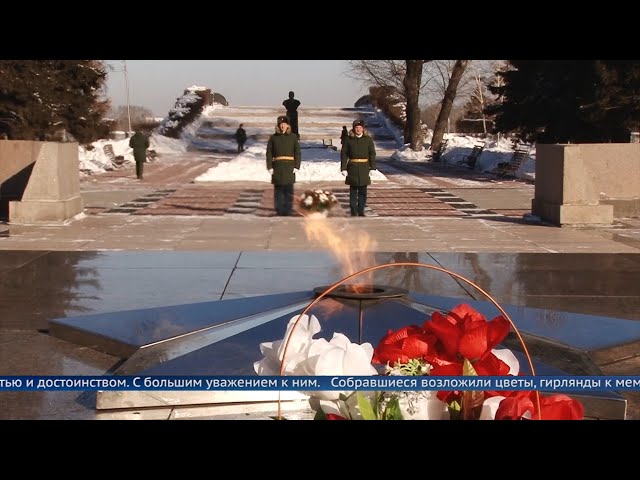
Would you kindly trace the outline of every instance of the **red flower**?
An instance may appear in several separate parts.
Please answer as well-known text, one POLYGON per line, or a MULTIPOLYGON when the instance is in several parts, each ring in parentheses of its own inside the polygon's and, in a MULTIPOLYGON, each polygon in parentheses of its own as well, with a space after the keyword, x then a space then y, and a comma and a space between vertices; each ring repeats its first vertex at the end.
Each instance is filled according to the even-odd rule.
POLYGON ((553 394, 555 395, 543 396, 541 398, 541 419, 546 420, 580 420, 584 418, 584 407, 580 402, 566 395, 560 394, 553 394))
MULTIPOLYGON (((467 304, 460 304, 445 315, 437 311, 421 326, 411 325, 395 331, 389 330, 374 351, 372 363, 406 364, 413 359, 421 359, 431 365, 430 376, 457 376, 468 375, 491 376, 507 376, 510 370, 509 366, 491 351, 508 335, 511 325, 504 317, 499 316, 490 321, 467 304)), ((437 398, 449 404, 456 401, 462 404, 461 414, 466 418, 474 418, 483 400, 494 396, 504 396, 496 412, 495 419, 583 419, 584 409, 581 403, 565 395, 540 396, 540 412, 537 411, 536 391, 484 391, 465 396, 462 391, 437 391, 437 398)))
POLYGON ((518 420, 526 418, 524 416, 526 412, 533 414, 534 406, 535 393, 530 391, 518 391, 514 392, 511 392, 509 396, 502 400, 496 412, 495 420, 518 420))
POLYGON ((374 351, 372 362, 375 363, 385 364, 388 362, 392 367, 396 362, 405 363, 412 359, 419 359, 424 358, 431 350, 436 339, 433 335, 425 333, 423 328, 415 325, 411 325, 395 331, 389 330, 374 351))
POLYGON ((455 307, 446 317, 439 312, 433 313, 430 321, 425 322, 423 326, 425 332, 434 334, 440 342, 445 352, 449 355, 459 354, 471 361, 477 360, 501 342, 506 336, 510 329, 510 323, 500 315, 488 323, 484 316, 465 303, 455 307))
POLYGON ((511 392, 500 404, 496 412, 495 420, 512 420, 523 419, 526 412, 530 413, 529 418, 547 420, 580 420, 584 418, 584 407, 580 402, 566 395, 560 394, 549 395, 549 396, 540 395, 540 400, 541 416, 537 413, 536 398, 535 391, 519 391, 515 392, 511 392))
POLYGON ((348 419, 339 415, 330 413, 326 413, 325 416, 327 420, 348 420, 348 419))

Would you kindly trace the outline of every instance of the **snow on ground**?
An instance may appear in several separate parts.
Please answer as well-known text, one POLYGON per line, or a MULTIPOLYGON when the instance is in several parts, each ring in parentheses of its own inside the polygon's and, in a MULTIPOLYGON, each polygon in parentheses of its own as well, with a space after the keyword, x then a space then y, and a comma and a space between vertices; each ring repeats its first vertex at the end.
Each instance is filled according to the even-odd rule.
MULTIPOLYGON (((478 172, 491 172, 495 170, 499 162, 509 162, 513 152, 513 145, 511 141, 503 137, 498 141, 485 139, 463 134, 445 134, 444 138, 448 140, 447 147, 442 157, 445 164, 452 165, 467 166, 465 157, 471 153, 475 145, 479 145, 486 141, 484 149, 476 162, 474 170, 478 172)), ((405 162, 422 162, 429 161, 432 153, 429 149, 430 144, 426 143, 422 151, 416 152, 412 151, 407 144, 393 154, 391 158, 405 162)), ((528 157, 514 174, 519 178, 535 180, 535 145, 530 150, 528 157)))
MULTIPOLYGON (((125 164, 134 162, 133 152, 131 147, 129 147, 129 137, 121 140, 99 140, 91 144, 92 149, 88 150, 83 146, 79 146, 79 168, 82 173, 93 173, 102 172, 113 168, 112 161, 103 149, 107 145, 111 145, 115 156, 123 156, 125 164)), ((155 150, 159 156, 165 155, 178 154, 186 152, 186 145, 184 141, 180 139, 174 139, 153 133, 150 138, 150 145, 149 150, 155 150)))
MULTIPOLYGON (((221 163, 196 178, 194 182, 214 182, 240 180, 249 181, 270 182, 271 178, 266 167, 266 144, 259 144, 250 147, 229 162, 221 163)), ((301 182, 334 181, 345 181, 340 171, 340 153, 332 149, 323 147, 319 144, 315 144, 303 142, 301 152, 302 161, 300 171, 296 175, 296 181, 301 182)), ((371 181, 382 182, 388 181, 386 177, 378 171, 371 171, 371 181)))
MULTIPOLYGON (((261 107, 229 107, 216 104, 205 108, 201 116, 183 131, 180 139, 173 139, 154 133, 150 138, 150 150, 155 150, 158 155, 157 161, 162 161, 163 156, 184 154, 189 147, 204 151, 233 152, 238 148, 233 135, 239 123, 244 123, 249 137, 244 152, 227 162, 219 164, 197 178, 195 182, 213 182, 239 180, 270 182, 270 177, 266 169, 266 136, 274 132, 276 115, 273 108, 261 107), (218 138, 202 138, 209 135, 218 138)), ((348 110, 341 114, 338 107, 310 107, 301 111, 300 127, 312 135, 329 137, 339 150, 341 125, 346 125, 350 130, 352 119, 365 114, 368 122, 382 124, 385 128, 372 128, 370 133, 390 133, 395 137, 397 145, 402 145, 402 132, 380 112, 363 109, 348 110)), ((302 142, 302 168, 296 176, 297 181, 307 182, 326 181, 345 181, 340 172, 340 152, 322 146, 322 140, 302 142)), ((92 144, 92 151, 79 146, 80 167, 81 173, 95 173, 113 168, 111 161, 104 151, 104 145, 112 145, 115 156, 123 156, 125 164, 134 162, 128 138, 122 140, 100 140, 92 144)), ((475 166, 476 172, 492 172, 499 162, 508 162, 513 154, 513 144, 503 137, 499 141, 487 140, 484 149, 475 166)), ((466 166, 465 156, 470 154, 474 146, 484 140, 469 135, 457 134, 444 134, 448 142, 443 158, 445 164, 466 166)), ((405 145, 398 150, 393 141, 380 142, 379 150, 391 148, 392 152, 391 158, 405 162, 423 162, 431 160, 430 143, 425 143, 422 151, 414 152, 405 145)), ((516 173, 516 177, 535 180, 535 145, 516 173)), ((371 171, 371 179, 376 182, 387 181, 386 177, 378 171, 371 171)), ((428 131, 427 140, 431 140, 432 131, 428 131)))
MULTIPOLYGON (((79 160, 81 173, 93 173, 102 172, 113 168, 112 161, 103 149, 107 145, 111 145, 115 156, 123 156, 125 164, 134 162, 133 152, 131 147, 129 147, 129 138, 119 140, 105 139, 91 143, 92 149, 88 150, 83 146, 79 146, 79 160)), ((154 150, 158 155, 160 159, 164 155, 173 155, 185 153, 187 151, 187 147, 195 137, 195 133, 201 125, 204 117, 211 114, 220 105, 215 104, 204 108, 203 113, 200 117, 185 128, 179 139, 170 138, 165 136, 154 133, 149 137, 150 143, 149 150, 154 150)))
MULTIPOLYGON (((480 172, 491 172, 495 170, 499 162, 508 162, 513 154, 513 145, 510 139, 502 137, 498 141, 492 140, 486 140, 485 146, 483 151, 477 161, 474 170, 480 172)), ((480 138, 461 134, 449 134, 444 136, 449 140, 444 155, 444 162, 447 164, 466 165, 465 156, 470 154, 474 146, 480 144, 485 140, 480 138)), ((526 179, 535 180, 535 144, 529 152, 528 156, 515 173, 516 177, 526 179)))

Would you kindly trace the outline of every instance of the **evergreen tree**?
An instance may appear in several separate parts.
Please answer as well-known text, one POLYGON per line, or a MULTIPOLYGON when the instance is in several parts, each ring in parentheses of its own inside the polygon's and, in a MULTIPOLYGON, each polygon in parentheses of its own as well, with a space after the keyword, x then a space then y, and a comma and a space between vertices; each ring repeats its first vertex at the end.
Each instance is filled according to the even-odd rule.
POLYGON ((70 133, 79 143, 87 143, 107 135, 109 129, 102 120, 109 107, 108 101, 103 99, 104 86, 106 79, 106 71, 102 62, 93 60, 1 60, 0 65, 0 134, 5 134, 9 139, 44 140, 52 138, 54 134, 63 130, 70 133))
POLYGON ((629 130, 638 131, 640 126, 640 61, 620 60, 603 60, 595 62, 596 75, 598 79, 595 103, 583 106, 583 111, 587 119, 594 124, 613 141, 629 142, 629 130))
POLYGON ((640 61, 510 60, 507 70, 498 73, 504 81, 502 86, 490 86, 491 92, 501 97, 501 101, 487 107, 487 114, 496 114, 495 127, 497 131, 514 133, 525 141, 536 141, 546 143, 580 143, 622 141, 629 141, 629 128, 637 124, 640 119, 640 61))

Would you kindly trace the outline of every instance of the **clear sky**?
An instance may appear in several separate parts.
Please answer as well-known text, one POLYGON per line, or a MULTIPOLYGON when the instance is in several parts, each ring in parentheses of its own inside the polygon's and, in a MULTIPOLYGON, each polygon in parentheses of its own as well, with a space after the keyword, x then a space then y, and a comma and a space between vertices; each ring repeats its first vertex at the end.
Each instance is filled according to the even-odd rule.
MULTIPOLYGON (((184 89, 193 85, 205 86, 225 97, 231 106, 257 105, 262 106, 273 106, 280 105, 291 89, 303 106, 352 106, 358 98, 367 93, 365 86, 345 75, 347 62, 343 60, 127 60, 130 104, 150 108, 156 116, 166 116, 176 99, 183 94, 184 89)), ((108 64, 119 70, 110 72, 107 81, 107 93, 114 107, 127 104, 125 80, 121 60, 108 60, 108 64)))

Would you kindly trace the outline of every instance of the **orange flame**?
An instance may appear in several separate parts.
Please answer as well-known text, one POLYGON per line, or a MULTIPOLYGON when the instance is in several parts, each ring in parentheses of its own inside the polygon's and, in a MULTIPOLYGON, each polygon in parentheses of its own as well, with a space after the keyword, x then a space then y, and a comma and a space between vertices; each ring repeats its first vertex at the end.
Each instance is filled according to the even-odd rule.
MULTIPOLYGON (((370 237, 368 233, 345 224, 341 227, 332 229, 331 225, 324 219, 313 219, 305 217, 305 231, 309 242, 317 242, 321 246, 329 250, 338 261, 344 277, 376 264, 373 253, 377 246, 375 240, 370 237)), ((373 273, 369 273, 362 283, 372 284, 373 273)), ((355 291, 359 288, 354 286, 355 291)))
POLYGON ((314 308, 313 314, 320 318, 328 318, 334 315, 341 310, 346 306, 339 302, 332 299, 325 299, 325 301, 317 304, 314 308))

